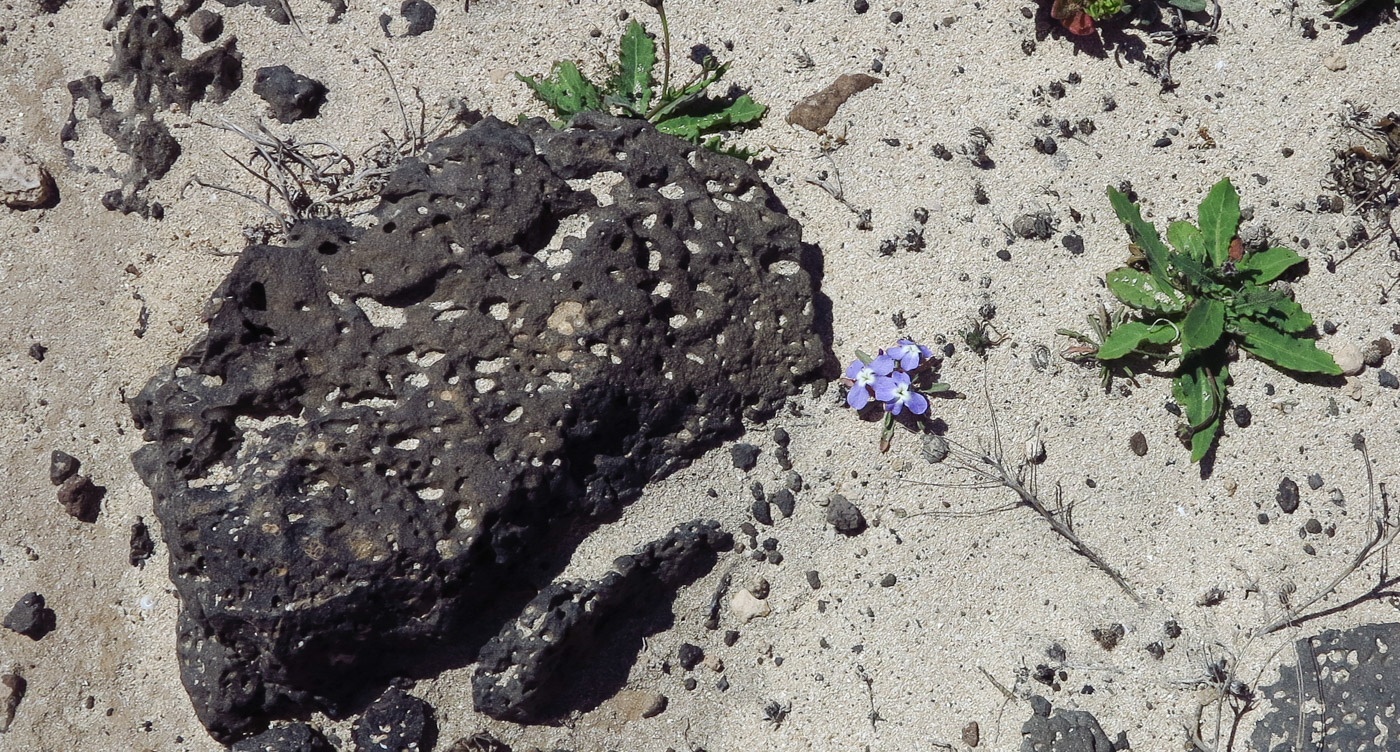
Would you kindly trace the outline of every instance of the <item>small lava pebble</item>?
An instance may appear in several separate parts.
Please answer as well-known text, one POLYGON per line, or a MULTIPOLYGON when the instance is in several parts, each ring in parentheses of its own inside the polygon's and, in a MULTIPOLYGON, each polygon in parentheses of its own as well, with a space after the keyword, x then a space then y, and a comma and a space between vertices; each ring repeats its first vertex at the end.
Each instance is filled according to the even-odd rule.
POLYGON ((771 505, 777 508, 784 518, 790 518, 795 510, 795 498, 790 490, 783 488, 769 496, 769 501, 771 505))
POLYGON ((741 443, 735 445, 730 448, 731 457, 734 467, 743 471, 747 472, 751 470, 756 466, 758 457, 760 452, 759 448, 753 445, 745 443, 741 443))
POLYGON ((693 677, 687 677, 683 683, 684 688, 688 691, 693 691, 698 685, 698 681, 693 677))
POLYGON ((1296 482, 1285 476, 1279 484, 1276 500, 1281 510, 1287 514, 1291 514, 1295 512, 1299 505, 1299 490, 1296 482))
POLYGON ((1076 233, 1071 233, 1062 237, 1062 245, 1073 255, 1080 255, 1084 253, 1085 247, 1084 240, 1076 233))
POLYGON ((730 687, 729 681, 727 677, 721 677, 715 686, 717 690, 723 692, 727 691, 730 687))
POLYGON ((895 11, 890 13, 888 18, 891 23, 896 24, 902 23, 904 17, 902 13, 898 11, 895 11))
POLYGON ((782 553, 778 551, 768 551, 765 555, 767 562, 772 565, 780 565, 784 561, 784 557, 782 553))
POLYGON ((1173 142, 1171 138, 1165 136, 1156 140, 1153 144, 1153 148, 1163 148, 1171 146, 1173 142))
POLYGON ((791 438, 789 433, 786 429, 779 427, 774 430, 773 435, 774 442, 779 446, 784 447, 790 446, 791 438))
POLYGON ((154 543, 149 533, 148 527, 139 516, 131 528, 129 542, 129 561, 132 566, 143 567, 145 562, 152 556, 154 549, 154 543))
POLYGON ((1308 486, 1313 490, 1317 490, 1321 488, 1324 482, 1322 476, 1316 473, 1308 475, 1307 480, 1308 486))
POLYGON ((897 577, 891 573, 886 573, 881 579, 879 583, 881 587, 891 587, 897 584, 897 577))
POLYGON ((1241 428, 1246 428, 1252 423, 1252 414, 1247 406, 1243 405, 1236 405, 1232 411, 1232 417, 1237 426, 1241 428))
POLYGON ((1001 249, 996 254, 997 258, 1005 262, 1009 262, 1011 259, 1011 253, 1005 249, 1001 249))
POLYGON ((751 512, 754 519, 765 526, 769 526, 773 525, 771 506, 767 500, 754 501, 751 508, 751 512))
POLYGON ((1147 443, 1145 435, 1140 430, 1131 436, 1129 444, 1133 453, 1140 457, 1146 456, 1147 451, 1147 443))
POLYGON ((42 362, 45 358, 48 348, 42 344, 35 342, 28 348, 28 356, 37 362, 42 362))
POLYGON ((1160 641, 1151 643, 1146 646, 1146 650, 1152 655, 1154 659, 1160 660, 1164 658, 1166 651, 1164 646, 1160 641))
POLYGON ((872 72, 877 73, 883 73, 883 62, 878 58, 872 60, 871 67, 872 72))
POLYGON ((869 3, 865 0, 855 0, 852 7, 857 14, 865 14, 869 9, 869 3))
POLYGON ((56 486, 60 486, 71 477, 77 474, 81 466, 81 462, 70 455, 60 450, 55 450, 51 453, 49 471, 50 482, 56 486))
POLYGON ((1400 389, 1400 379, 1386 369, 1380 369, 1378 372, 1378 382, 1381 387, 1392 389, 1400 389))
POLYGON ((37 641, 53 630, 56 622, 54 612, 46 606, 44 597, 36 592, 30 592, 21 597, 15 604, 3 621, 3 627, 37 641))
POLYGON ((699 646, 689 643, 683 643, 678 650, 678 661, 683 670, 690 671, 704 659, 704 652, 699 646))
POLYGON ((723 642, 727 647, 731 647, 738 641, 740 634, 737 630, 727 630, 723 638, 723 642))
POLYGON ((1318 534, 1322 532, 1322 526, 1319 520, 1315 518, 1309 518, 1304 525, 1304 529, 1310 534, 1318 534))
POLYGON ((1258 523, 1262 525, 1267 525, 1269 522, 1269 518, 1266 513, 1260 512, 1257 517, 1258 523))
POLYGON ((768 537, 762 543, 762 549, 766 551, 775 551, 778 546, 778 540, 772 537, 768 537))
POLYGON ((867 524, 860 510, 841 494, 834 494, 829 497, 827 508, 827 521, 839 532, 848 536, 858 535, 866 529, 867 524))
POLYGON ((916 222, 920 224, 926 224, 929 218, 929 212, 926 208, 921 207, 914 209, 913 217, 916 222))
POLYGON ((817 570, 808 570, 805 574, 807 582, 812 590, 819 590, 822 586, 819 573, 817 570))
POLYGON ((1037 137, 1034 141, 1034 148, 1039 152, 1046 155, 1054 155, 1058 150, 1058 145, 1055 139, 1050 136, 1042 137, 1037 137))
POLYGON ((1310 544, 1304 544, 1302 548, 1305 553, 1311 556, 1316 555, 1316 551, 1315 547, 1310 544))
POLYGON ((1175 619, 1166 621, 1163 627, 1165 635, 1172 639, 1178 639, 1182 634, 1182 630, 1179 623, 1175 619))

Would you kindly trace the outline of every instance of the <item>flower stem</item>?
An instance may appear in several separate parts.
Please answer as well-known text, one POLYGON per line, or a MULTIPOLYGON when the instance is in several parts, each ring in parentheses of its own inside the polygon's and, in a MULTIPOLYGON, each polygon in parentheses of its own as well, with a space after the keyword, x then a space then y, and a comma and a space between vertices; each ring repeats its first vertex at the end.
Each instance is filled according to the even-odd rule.
POLYGON ((658 4, 656 7, 662 27, 663 65, 662 99, 664 100, 670 96, 671 57, 669 25, 664 4, 658 4))

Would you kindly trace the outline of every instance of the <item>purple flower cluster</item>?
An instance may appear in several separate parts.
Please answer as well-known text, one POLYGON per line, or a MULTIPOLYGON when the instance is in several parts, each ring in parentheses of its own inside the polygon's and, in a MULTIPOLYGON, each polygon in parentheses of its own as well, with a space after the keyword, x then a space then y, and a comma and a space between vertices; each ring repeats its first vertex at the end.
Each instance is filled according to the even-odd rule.
POLYGON ((931 349, 907 339, 900 339, 896 345, 882 350, 868 363, 861 360, 854 360, 844 372, 849 388, 846 399, 848 405, 857 410, 865 408, 873 399, 880 402, 886 412, 897 416, 906 409, 918 416, 928 411, 929 402, 926 396, 914 390, 911 374, 933 356, 931 349))

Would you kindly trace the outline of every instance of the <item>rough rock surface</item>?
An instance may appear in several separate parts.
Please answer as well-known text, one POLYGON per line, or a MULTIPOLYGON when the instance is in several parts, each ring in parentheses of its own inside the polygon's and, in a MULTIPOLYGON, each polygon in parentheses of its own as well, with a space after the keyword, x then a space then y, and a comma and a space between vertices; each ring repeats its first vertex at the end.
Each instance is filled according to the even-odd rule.
POLYGON ((335 752, 335 747, 316 729, 303 722, 296 722, 287 724, 280 724, 257 735, 240 740, 231 747, 231 752, 335 752))
POLYGON ((436 737, 436 726, 433 708, 424 700, 407 694, 401 687, 391 687, 373 703, 355 723, 352 730, 355 752, 425 752, 433 748, 436 737))
POLYGON ((55 628, 56 614, 46 606, 45 597, 35 592, 30 592, 20 598, 4 618, 3 625, 7 629, 35 640, 41 639, 55 628))
POLYGON ((655 600, 648 590, 671 589, 701 568, 708 569, 715 551, 730 548, 733 539, 713 522, 697 521, 674 529, 670 534, 614 561, 614 571, 597 580, 563 581, 547 587, 528 604, 517 619, 483 647, 472 683, 476 710, 496 718, 528 723, 547 719, 536 712, 555 692, 568 685, 566 664, 590 647, 595 630, 629 599, 655 600))
POLYGON ((97 520, 106 491, 105 487, 96 485, 87 475, 75 475, 70 477, 61 484, 57 492, 57 499, 67 513, 82 522, 92 523, 97 520))
POLYGON ((340 222, 300 222, 286 247, 249 246, 212 298, 208 335, 150 381, 131 406, 148 442, 133 461, 152 492, 181 600, 178 645, 183 681, 206 728, 223 740, 254 732, 268 717, 314 707, 334 709, 379 671, 395 672, 401 648, 417 655, 478 615, 506 587, 536 593, 521 564, 573 546, 571 536, 636 498, 648 480, 666 475, 742 430, 741 416, 761 418, 829 366, 815 320, 816 283, 801 263, 800 232, 749 165, 660 134, 643 122, 582 115, 562 132, 537 119, 516 128, 492 119, 436 143, 393 173, 364 231, 340 222))
POLYGON ((163 218, 163 208, 139 195, 150 182, 164 176, 181 154, 181 147, 157 114, 173 106, 186 111, 196 101, 222 102, 242 84, 242 61, 232 37, 192 59, 183 58, 183 34, 176 26, 176 21, 154 5, 133 6, 132 2, 115 2, 103 28, 111 29, 127 19, 113 44, 113 56, 108 72, 100 78, 92 74, 68 83, 68 90, 74 106, 60 137, 64 143, 78 139, 77 103, 86 103, 86 119, 94 120, 119 151, 133 159, 131 169, 121 176, 124 187, 107 192, 102 199, 104 208, 156 218, 163 218), (105 90, 108 86, 129 87, 131 104, 125 111, 114 105, 114 95, 105 90))
POLYGON ((1400 623, 1368 624, 1345 631, 1329 630, 1297 641, 1295 655, 1311 657, 1296 666, 1280 666, 1279 682, 1258 688, 1260 697, 1268 701, 1269 713, 1258 720, 1254 728, 1250 748, 1259 751, 1313 749, 1344 750, 1394 749, 1396 687, 1400 685, 1400 660, 1394 647, 1400 643, 1400 623), (1307 739, 1297 740, 1298 728, 1306 729, 1307 739), (1389 729, 1387 744, 1385 735, 1378 729, 1389 729))

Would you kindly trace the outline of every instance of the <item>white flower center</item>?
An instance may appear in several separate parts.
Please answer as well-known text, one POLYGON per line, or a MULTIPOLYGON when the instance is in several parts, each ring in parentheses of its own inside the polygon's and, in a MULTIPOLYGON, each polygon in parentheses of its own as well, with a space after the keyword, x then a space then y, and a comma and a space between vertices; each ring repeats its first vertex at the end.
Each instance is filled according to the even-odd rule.
POLYGON ((895 387, 894 394, 895 401, 900 404, 905 404, 909 401, 910 395, 910 389, 908 384, 900 384, 895 387))
POLYGON ((875 375, 872 369, 866 367, 859 371, 854 381, 856 386, 868 386, 873 384, 875 380, 875 375))

